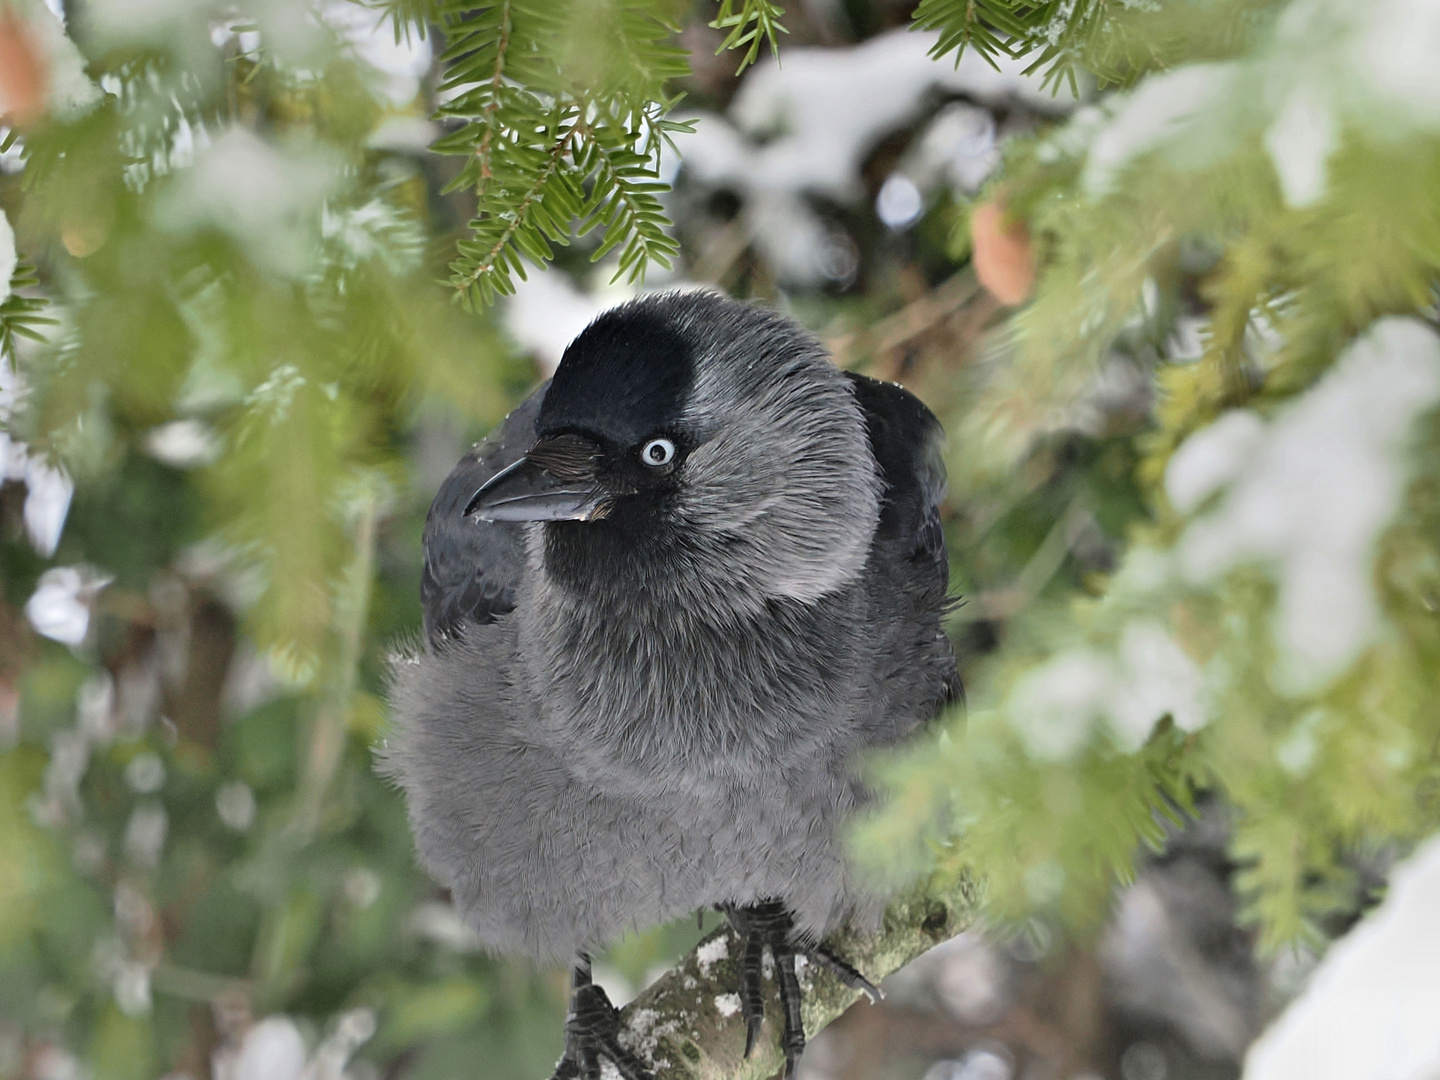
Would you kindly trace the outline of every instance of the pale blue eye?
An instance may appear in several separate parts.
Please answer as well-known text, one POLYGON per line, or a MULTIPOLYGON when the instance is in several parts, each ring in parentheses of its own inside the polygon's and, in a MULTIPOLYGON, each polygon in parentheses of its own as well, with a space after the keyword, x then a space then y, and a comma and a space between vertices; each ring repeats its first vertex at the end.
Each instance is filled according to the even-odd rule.
POLYGON ((651 440, 644 445, 641 451, 641 460, 647 465, 653 467, 664 466, 672 461, 676 452, 676 448, 673 442, 665 438, 657 438, 651 440))

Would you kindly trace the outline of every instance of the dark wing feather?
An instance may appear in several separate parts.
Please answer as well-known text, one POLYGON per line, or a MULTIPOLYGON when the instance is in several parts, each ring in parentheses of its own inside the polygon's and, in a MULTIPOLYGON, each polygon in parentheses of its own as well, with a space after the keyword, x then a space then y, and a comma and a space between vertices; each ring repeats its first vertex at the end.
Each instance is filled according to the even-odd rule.
POLYGON ((462 458, 442 484, 430 508, 424 532, 424 566, 420 585, 426 635, 432 649, 457 633, 466 622, 489 623, 514 608, 516 592, 525 560, 522 524, 507 522, 490 522, 462 516, 472 495, 492 476, 521 457, 535 441, 534 425, 549 382, 539 388, 462 458))
POLYGON ((878 677, 888 719, 875 739, 884 742, 903 736, 914 724, 932 719, 944 706, 963 697, 952 645, 943 630, 943 619, 951 603, 948 597, 949 565, 940 511, 946 488, 946 472, 942 453, 943 431, 938 420, 920 400, 900 386, 847 372, 866 420, 871 448, 885 481, 885 493, 867 570, 871 584, 872 614, 880 648, 878 677))

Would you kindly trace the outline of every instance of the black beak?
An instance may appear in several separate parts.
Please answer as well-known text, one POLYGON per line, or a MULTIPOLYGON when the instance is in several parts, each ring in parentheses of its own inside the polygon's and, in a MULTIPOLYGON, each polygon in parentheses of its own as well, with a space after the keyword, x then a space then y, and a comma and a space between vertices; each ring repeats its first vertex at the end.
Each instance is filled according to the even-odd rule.
POLYGON ((465 516, 475 515, 487 521, 539 521, 588 520, 603 516, 606 509, 606 493, 596 476, 601 451, 594 442, 582 436, 567 434, 543 438, 523 457, 491 478, 475 492, 463 511, 465 516))

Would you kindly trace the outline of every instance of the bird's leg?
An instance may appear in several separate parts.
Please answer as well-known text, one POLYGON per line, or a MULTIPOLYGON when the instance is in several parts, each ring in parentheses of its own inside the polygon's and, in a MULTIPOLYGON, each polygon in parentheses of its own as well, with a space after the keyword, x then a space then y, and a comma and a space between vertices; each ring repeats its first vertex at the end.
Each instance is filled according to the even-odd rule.
POLYGON ((766 940, 764 933, 740 931, 744 936, 744 950, 741 963, 741 998, 743 1018, 746 1026, 745 1057, 749 1057, 757 1040, 764 1017, 763 974, 763 957, 766 940))
POLYGON ((566 1023, 566 1049, 550 1080, 601 1080, 600 1060, 610 1060, 624 1080, 654 1080, 653 1075, 636 1056, 619 1042, 620 1016, 603 989, 593 983, 590 956, 580 953, 574 969, 570 1010, 566 1023))
POLYGON ((796 940, 793 916, 781 901, 764 901, 748 906, 726 906, 723 910, 742 941, 741 970, 741 1008, 746 1027, 746 1057, 750 1055, 757 1041, 764 1014, 763 981, 763 953, 768 946, 774 960, 784 1020, 782 1046, 786 1059, 785 1078, 792 1077, 805 1043, 801 1011, 803 996, 796 969, 796 957, 802 955, 833 970, 846 985, 864 992, 875 1002, 881 998, 881 991, 823 942, 810 945, 796 940))
POLYGON ((796 1063, 804 1049, 805 1039, 801 1010, 803 995, 796 971, 796 953, 792 946, 787 943, 774 945, 772 948, 785 1022, 782 1046, 786 1061, 785 1075, 787 1080, 793 1075, 796 1063))

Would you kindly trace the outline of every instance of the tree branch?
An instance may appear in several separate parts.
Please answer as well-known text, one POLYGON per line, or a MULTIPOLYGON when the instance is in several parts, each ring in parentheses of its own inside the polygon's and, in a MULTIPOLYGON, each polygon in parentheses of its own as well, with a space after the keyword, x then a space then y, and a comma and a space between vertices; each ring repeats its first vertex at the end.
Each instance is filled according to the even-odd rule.
MULTIPOLYGON (((785 1061, 779 1045, 779 1002, 773 978, 767 978, 767 1020, 752 1058, 743 1059, 745 1032, 738 1005, 740 947, 737 935, 727 926, 706 937, 685 959, 622 1011, 623 1027, 620 1039, 653 1065, 658 1080, 762 1080, 780 1075, 785 1061)), ((831 939, 839 953, 875 983, 929 949, 971 926, 978 907, 978 889, 972 882, 964 881, 948 890, 919 889, 890 904, 878 935, 846 930, 831 939)), ((833 1021, 862 995, 841 983, 830 971, 813 964, 803 968, 800 979, 806 994, 803 1015, 807 1038, 833 1021)))

